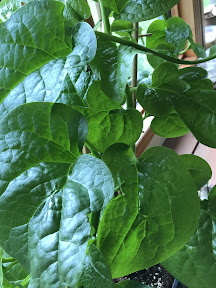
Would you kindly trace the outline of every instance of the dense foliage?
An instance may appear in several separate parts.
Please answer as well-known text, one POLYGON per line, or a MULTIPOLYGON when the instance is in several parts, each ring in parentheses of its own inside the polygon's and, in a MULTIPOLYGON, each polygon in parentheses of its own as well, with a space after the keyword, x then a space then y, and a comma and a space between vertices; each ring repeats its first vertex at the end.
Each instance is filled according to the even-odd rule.
POLYGON ((124 281, 114 285, 112 278, 120 277, 164 261, 164 266, 189 288, 213 288, 215 281, 215 188, 208 199, 200 204, 197 191, 211 178, 211 169, 203 159, 192 155, 178 155, 168 148, 154 147, 147 150, 137 159, 135 155, 135 144, 142 132, 143 116, 135 109, 131 94, 136 91, 137 100, 146 112, 145 117, 154 116, 151 126, 154 132, 164 137, 178 137, 191 131, 200 142, 211 147, 216 147, 216 93, 206 71, 198 67, 189 67, 179 70, 179 64, 188 63, 178 58, 185 48, 192 48, 201 60, 193 61, 194 64, 215 58, 215 53, 206 58, 204 49, 194 42, 190 27, 182 19, 174 18, 153 21, 147 31, 150 35, 142 46, 130 38, 134 29, 131 22, 142 22, 160 16, 176 4, 179 0, 99 0, 104 23, 105 33, 98 32, 83 20, 92 15, 86 0, 37 1, 3 0, 0 4, 0 201, 0 287, 59 288, 109 288, 113 287, 136 288, 148 286, 132 281, 124 281), (145 71, 144 61, 139 66, 138 87, 131 87, 132 62, 136 53, 145 54, 153 70, 145 71), (83 154, 83 147, 90 149, 90 154, 83 154), (109 26, 109 15, 115 18, 114 22, 109 26))

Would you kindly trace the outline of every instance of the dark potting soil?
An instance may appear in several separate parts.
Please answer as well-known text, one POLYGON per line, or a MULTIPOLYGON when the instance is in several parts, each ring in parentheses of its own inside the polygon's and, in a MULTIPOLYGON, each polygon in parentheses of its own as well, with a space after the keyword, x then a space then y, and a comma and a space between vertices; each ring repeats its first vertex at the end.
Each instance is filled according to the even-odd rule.
POLYGON ((172 288, 172 287, 174 280, 173 276, 167 271, 159 264, 152 267, 133 273, 124 277, 115 279, 116 283, 123 280, 135 280, 154 288, 172 288))

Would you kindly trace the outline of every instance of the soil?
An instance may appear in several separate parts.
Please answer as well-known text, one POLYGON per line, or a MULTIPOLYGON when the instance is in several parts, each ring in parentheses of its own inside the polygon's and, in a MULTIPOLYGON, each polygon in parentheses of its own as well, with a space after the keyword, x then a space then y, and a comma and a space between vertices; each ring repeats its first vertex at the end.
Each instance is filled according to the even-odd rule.
POLYGON ((167 271, 159 264, 152 267, 136 272, 121 278, 115 279, 116 283, 123 280, 134 280, 138 281, 155 288, 172 288, 172 287, 174 280, 173 276, 167 271))

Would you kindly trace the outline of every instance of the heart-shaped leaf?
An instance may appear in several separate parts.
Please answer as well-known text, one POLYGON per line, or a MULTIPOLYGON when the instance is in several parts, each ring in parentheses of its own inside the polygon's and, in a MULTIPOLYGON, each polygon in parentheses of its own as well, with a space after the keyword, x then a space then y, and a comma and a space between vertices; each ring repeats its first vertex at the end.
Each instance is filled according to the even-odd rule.
POLYGON ((2 101, 7 94, 20 82, 29 74, 42 66, 51 60, 56 58, 65 56, 71 52, 71 48, 65 43, 65 34, 63 13, 64 5, 56 1, 32 1, 11 15, 11 16, 7 21, 0 24, 0 36, 1 40, 0 49, 1 50, 0 59, 1 70, 0 75, 0 90, 1 96, 0 100, 2 101), (24 60, 20 62, 20 56, 24 60))
POLYGON ((133 22, 138 22, 147 20, 155 18, 165 13, 169 10, 180 1, 178 0, 160 0, 159 2, 154 0, 130 0, 129 2, 122 11, 120 15, 117 16, 117 18, 133 22))
POLYGON ((215 271, 216 267, 215 250, 215 242, 216 208, 216 191, 215 186, 210 193, 208 200, 201 201, 200 217, 197 229, 191 238, 182 249, 173 256, 168 259, 162 263, 165 268, 175 277, 182 283, 188 287, 193 288, 207 288, 214 287, 216 279, 215 271))
POLYGON ((199 200, 194 183, 184 163, 183 159, 170 149, 162 147, 155 147, 145 151, 139 160, 136 169, 136 163, 132 156, 132 152, 129 148, 119 145, 115 145, 107 149, 103 155, 103 159, 117 179, 123 194, 111 201, 106 208, 98 229, 98 246, 107 259, 110 266, 113 277, 119 277, 151 266, 169 257, 181 248, 191 236, 196 227, 199 215, 199 200), (122 165, 118 164, 118 159, 123 159, 122 165))

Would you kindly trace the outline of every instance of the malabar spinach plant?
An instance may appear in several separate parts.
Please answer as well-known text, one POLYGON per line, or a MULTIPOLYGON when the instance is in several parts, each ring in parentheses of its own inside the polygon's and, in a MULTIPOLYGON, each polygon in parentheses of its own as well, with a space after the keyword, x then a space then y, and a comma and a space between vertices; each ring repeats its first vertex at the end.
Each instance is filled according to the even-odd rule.
POLYGON ((186 134, 190 130, 200 142, 211 147, 216 147, 216 94, 205 70, 197 67, 179 68, 179 64, 196 64, 215 58, 214 47, 207 58, 204 49, 193 41, 191 29, 183 20, 176 18, 152 21, 148 29, 146 40, 137 43, 131 34, 142 33, 145 21, 166 14, 179 0, 99 0, 104 28, 103 34, 84 21, 92 15, 86 0, 38 1, 3 0, 0 4, 0 193, 0 287, 59 288, 68 287, 75 288, 148 287, 143 284, 131 281, 112 283, 112 278, 120 277, 164 261, 164 266, 188 287, 215 287, 215 188, 207 201, 200 203, 197 191, 211 178, 211 169, 203 159, 192 155, 178 155, 172 150, 162 147, 150 148, 137 159, 135 155, 135 144, 142 132, 143 117, 136 109, 136 98, 146 112, 145 117, 154 116, 151 126, 155 133, 165 137, 175 137, 186 134), (136 65, 132 65, 135 54, 146 55, 153 71, 151 75, 146 77, 144 60, 139 61, 138 81, 136 86, 136 65), (182 60, 177 56, 191 47, 200 59, 192 62, 182 60), (208 282, 205 276, 208 270, 208 282))

